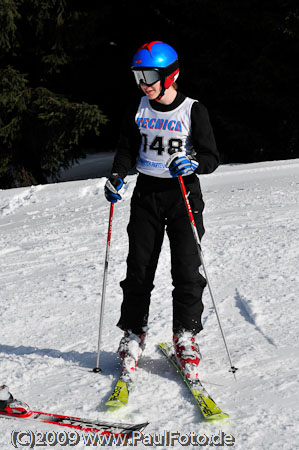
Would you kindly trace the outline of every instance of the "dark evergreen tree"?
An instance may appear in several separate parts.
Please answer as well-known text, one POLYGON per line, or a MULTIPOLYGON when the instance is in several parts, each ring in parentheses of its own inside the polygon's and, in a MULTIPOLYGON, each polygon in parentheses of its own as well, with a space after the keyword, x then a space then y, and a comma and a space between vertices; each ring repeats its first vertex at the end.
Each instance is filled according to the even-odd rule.
POLYGON ((1 0, 0 9, 0 25, 1 62, 0 75, 0 187, 7 187, 46 182, 49 176, 55 177, 61 167, 67 168, 77 157, 85 155, 79 140, 85 135, 93 133, 99 135, 100 127, 107 123, 107 119, 98 106, 89 104, 67 89, 67 97, 58 92, 64 87, 60 77, 66 67, 70 66, 72 58, 70 38, 82 13, 66 12, 66 1, 62 0, 39 1, 35 0, 1 0))
POLYGON ((67 168, 77 158, 84 155, 80 146, 80 139, 84 134, 92 131, 98 134, 100 125, 106 124, 106 119, 97 106, 87 104, 83 102, 77 103, 71 102, 63 96, 55 94, 44 87, 36 88, 30 88, 25 76, 9 66, 6 70, 1 70, 0 85, 0 141, 1 145, 0 160, 0 187, 20 186, 29 184, 46 183, 48 177, 55 177, 61 167, 67 168))

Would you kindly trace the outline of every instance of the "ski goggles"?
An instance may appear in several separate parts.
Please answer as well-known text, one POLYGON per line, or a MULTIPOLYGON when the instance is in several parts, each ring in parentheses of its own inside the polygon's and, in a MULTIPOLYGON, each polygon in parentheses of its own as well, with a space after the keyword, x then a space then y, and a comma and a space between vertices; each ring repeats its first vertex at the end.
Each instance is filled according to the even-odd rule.
POLYGON ((138 86, 141 82, 149 86, 153 85, 155 83, 161 79, 161 77, 159 71, 154 69, 148 70, 143 70, 137 69, 139 70, 134 69, 133 72, 137 84, 138 86))

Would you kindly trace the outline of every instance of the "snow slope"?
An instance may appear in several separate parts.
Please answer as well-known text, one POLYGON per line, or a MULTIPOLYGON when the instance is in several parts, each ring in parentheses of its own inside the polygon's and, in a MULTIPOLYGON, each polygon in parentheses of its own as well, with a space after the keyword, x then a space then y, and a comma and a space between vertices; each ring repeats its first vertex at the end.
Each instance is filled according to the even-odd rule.
MULTIPOLYGON (((129 203, 137 175, 128 176, 122 201, 115 206, 112 234, 101 359, 102 375, 92 373, 96 358, 98 326, 109 209, 103 194, 104 178, 68 182, 0 191, 1 320, 0 333, 1 383, 7 384, 16 396, 28 402, 33 409, 85 417, 128 422, 151 421, 144 433, 182 432, 212 435, 221 429, 235 437, 234 448, 248 450, 263 449, 291 450, 299 448, 298 376, 299 358, 298 294, 299 288, 299 160, 222 166, 213 174, 200 177, 206 205, 205 214, 206 231, 202 246, 234 365, 238 366, 237 383, 228 371, 229 365, 208 291, 204 295, 205 310, 202 337, 202 379, 207 389, 231 419, 229 424, 205 424, 181 380, 157 349, 157 342, 171 339, 171 286, 169 248, 166 237, 160 260, 152 299, 149 334, 144 357, 139 367, 134 391, 127 412, 115 417, 105 411, 104 404, 115 382, 119 367, 119 359, 116 353, 121 332, 115 325, 118 319, 122 295, 118 282, 125 277, 127 246, 126 226, 129 216, 129 203)), ((0 419, 0 450, 10 448, 10 431, 28 429, 28 424, 0 419)), ((30 428, 43 431, 56 429, 43 424, 30 428)), ((81 441, 75 448, 85 448, 81 441)), ((141 442, 136 448, 147 448, 141 442)), ((182 448, 178 442, 173 448, 182 448)))

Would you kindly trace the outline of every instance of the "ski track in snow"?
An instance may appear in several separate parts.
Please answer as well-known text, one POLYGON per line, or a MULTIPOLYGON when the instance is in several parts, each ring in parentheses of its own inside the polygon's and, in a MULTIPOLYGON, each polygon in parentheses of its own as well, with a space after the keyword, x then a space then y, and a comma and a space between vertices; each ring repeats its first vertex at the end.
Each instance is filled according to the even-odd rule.
MULTIPOLYGON (((122 295, 119 283, 125 276, 128 245, 126 231, 129 215, 129 204, 137 175, 128 175, 122 200, 114 209, 101 358, 102 375, 91 373, 96 361, 98 329, 109 207, 103 195, 105 178, 76 181, 0 191, 1 321, 0 357, 1 363, 1 383, 7 384, 16 397, 28 402, 32 409, 89 418, 137 423, 149 420, 145 434, 162 433, 166 430, 212 435, 220 429, 236 437, 234 448, 243 450, 292 450, 298 448, 299 423, 298 402, 299 329, 298 325, 299 257, 299 160, 221 166, 215 173, 200 177, 206 207, 204 214, 206 233, 201 244, 233 362, 238 367, 236 383, 229 369, 229 364, 208 290, 204 294, 205 310, 203 320, 201 377, 208 391, 231 419, 227 424, 205 424, 186 387, 156 346, 157 342, 171 339, 171 289, 169 245, 165 238, 156 276, 150 313, 150 327, 145 353, 138 369, 129 407, 119 415, 106 413, 104 405, 115 382, 120 367, 117 352, 121 331, 115 326, 118 319, 122 295)), ((13 429, 26 430, 29 423, 4 420, 0 420, 0 449, 10 448, 10 434, 13 429)), ((30 429, 59 431, 53 425, 30 425, 30 429)), ((82 442, 74 448, 85 448, 82 442)), ((135 448, 147 448, 142 443, 135 448)), ((182 448, 180 443, 171 448, 182 448)))

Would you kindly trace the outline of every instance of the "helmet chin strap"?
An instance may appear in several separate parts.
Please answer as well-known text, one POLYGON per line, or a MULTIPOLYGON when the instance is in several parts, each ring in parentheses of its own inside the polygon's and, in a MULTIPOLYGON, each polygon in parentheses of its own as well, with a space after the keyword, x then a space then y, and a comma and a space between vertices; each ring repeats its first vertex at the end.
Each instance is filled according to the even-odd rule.
POLYGON ((161 82, 162 88, 160 92, 160 93, 156 99, 155 97, 155 101, 158 102, 160 99, 161 101, 161 99, 165 93, 166 89, 165 88, 165 81, 164 79, 162 84, 161 82))
POLYGON ((163 85, 159 95, 158 96, 158 97, 153 100, 158 101, 164 96, 165 92, 166 88, 165 90, 164 82, 163 81, 163 85))

